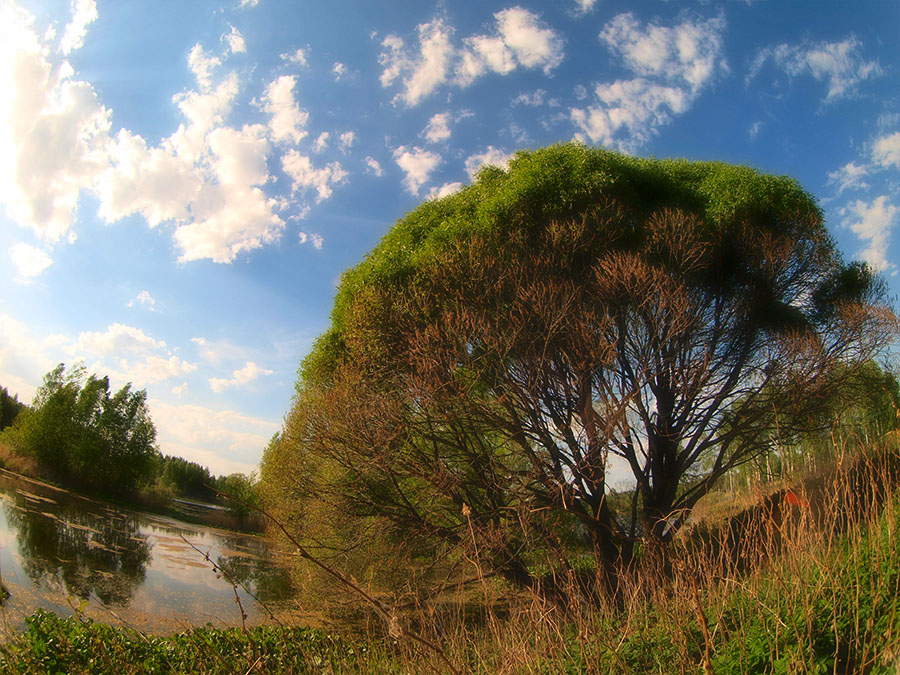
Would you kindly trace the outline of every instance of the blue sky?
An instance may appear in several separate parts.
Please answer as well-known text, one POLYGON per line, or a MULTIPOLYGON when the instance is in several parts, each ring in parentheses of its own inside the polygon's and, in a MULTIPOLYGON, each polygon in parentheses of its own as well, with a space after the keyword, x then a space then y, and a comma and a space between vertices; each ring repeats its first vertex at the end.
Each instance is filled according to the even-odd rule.
POLYGON ((865 259, 882 271, 894 296, 900 291, 900 245, 893 231, 900 217, 900 4, 894 0, 625 3, 612 0, 477 2, 266 0, 155 0, 0 1, 0 276, 0 383, 29 401, 43 374, 60 362, 83 362, 91 371, 147 389, 162 451, 203 463, 217 473, 252 470, 289 406, 298 363, 325 327, 340 272, 356 263, 398 219, 422 201, 460 188, 483 163, 503 165, 512 152, 572 139, 640 155, 730 161, 794 177, 821 201, 829 228, 847 258, 865 259))

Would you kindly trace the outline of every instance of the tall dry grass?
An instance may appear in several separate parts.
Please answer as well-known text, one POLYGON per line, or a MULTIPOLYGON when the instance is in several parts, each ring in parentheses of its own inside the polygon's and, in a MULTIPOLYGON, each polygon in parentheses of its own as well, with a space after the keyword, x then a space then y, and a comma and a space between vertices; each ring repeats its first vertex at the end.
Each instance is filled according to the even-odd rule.
MULTIPOLYGON (((621 599, 604 607, 580 604, 564 612, 483 574, 476 554, 469 560, 475 580, 443 595, 440 602, 417 607, 408 619, 439 646, 460 671, 484 673, 776 673, 896 673, 900 665, 900 449, 895 435, 864 451, 840 447, 829 465, 817 467, 815 474, 794 478, 790 499, 783 485, 734 512, 726 505, 681 534, 670 555, 668 576, 651 564, 623 574, 621 599)), ((427 667, 442 670, 435 658, 416 649, 400 647, 398 669, 416 673, 427 667)))

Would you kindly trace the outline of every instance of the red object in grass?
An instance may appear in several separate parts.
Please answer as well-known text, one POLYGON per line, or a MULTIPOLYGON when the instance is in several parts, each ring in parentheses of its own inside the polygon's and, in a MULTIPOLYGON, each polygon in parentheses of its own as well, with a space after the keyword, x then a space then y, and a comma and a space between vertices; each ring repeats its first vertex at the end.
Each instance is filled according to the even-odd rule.
POLYGON ((786 490, 783 496, 783 501, 789 505, 804 508, 808 508, 809 502, 801 496, 796 493, 792 490, 786 490))

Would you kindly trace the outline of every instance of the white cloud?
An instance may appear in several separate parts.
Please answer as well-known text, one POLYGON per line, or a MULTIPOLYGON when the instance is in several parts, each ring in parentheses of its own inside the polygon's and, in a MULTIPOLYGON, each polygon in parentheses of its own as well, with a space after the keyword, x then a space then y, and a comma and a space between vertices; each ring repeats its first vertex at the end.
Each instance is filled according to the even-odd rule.
POLYGON ((838 194, 848 189, 865 189, 870 186, 864 181, 864 177, 868 174, 868 167, 854 163, 856 162, 849 162, 836 171, 828 173, 828 182, 838 186, 838 194))
POLYGON ((282 54, 280 56, 281 59, 301 66, 305 68, 308 64, 307 52, 302 48, 298 48, 295 52, 282 54))
POLYGON ((133 382, 138 388, 157 382, 162 382, 174 378, 178 378, 191 373, 197 368, 196 364, 190 363, 174 355, 164 356, 150 354, 139 360, 130 362, 124 359, 119 359, 118 368, 109 369, 111 377, 123 381, 133 382))
POLYGON ((313 145, 313 152, 320 153, 327 149, 330 136, 330 132, 322 132, 316 139, 313 145))
POLYGON ((383 50, 378 59, 384 69, 380 78, 382 86, 388 87, 397 79, 402 79, 404 90, 399 96, 409 106, 415 105, 434 91, 438 86, 446 81, 454 54, 454 49, 450 42, 452 31, 440 18, 417 26, 419 45, 418 53, 411 56, 401 38, 391 35, 385 38, 382 43, 383 50))
POLYGON ((152 417, 158 429, 158 443, 163 452, 180 456, 209 467, 213 473, 226 474, 238 471, 247 473, 257 467, 263 451, 272 435, 280 429, 278 422, 251 417, 234 410, 215 410, 201 406, 169 403, 152 397, 148 403, 152 417))
POLYGON ((379 177, 383 175, 383 170, 379 162, 371 156, 367 156, 365 159, 367 173, 369 173, 379 177))
POLYGON ((441 162, 441 157, 437 154, 419 147, 408 148, 407 146, 401 146, 394 150, 393 155, 396 163, 406 174, 403 183, 409 193, 418 195, 420 187, 429 180, 431 174, 441 162))
POLYGON ((430 199, 438 199, 457 193, 464 187, 463 182, 449 182, 439 187, 436 187, 429 191, 427 198, 430 199))
POLYGON ((346 73, 346 65, 340 62, 335 62, 332 66, 331 72, 334 76, 336 81, 341 80, 346 73))
POLYGON ((759 51, 754 59, 747 77, 747 83, 757 76, 767 61, 771 60, 789 76, 811 75, 814 79, 826 83, 828 89, 824 103, 831 103, 854 95, 859 84, 883 73, 878 61, 866 61, 860 54, 862 44, 852 36, 842 42, 822 42, 792 46, 785 44, 765 48, 759 51))
POLYGON ((230 33, 223 35, 223 39, 227 42, 229 49, 231 53, 244 53, 248 50, 246 48, 246 43, 241 33, 234 26, 230 26, 230 33))
POLYGON ((310 243, 314 249, 321 250, 324 244, 324 240, 322 236, 318 234, 303 232, 302 230, 299 234, 299 243, 302 244, 310 243))
POLYGON ((162 341, 157 341, 138 328, 117 323, 113 323, 103 332, 88 331, 80 333, 77 339, 65 346, 64 349, 69 355, 81 357, 97 357, 101 358, 128 352, 141 352, 161 350, 166 349, 166 343, 162 341))
POLYGON ((882 167, 887 168, 893 165, 900 167, 900 132, 897 132, 877 139, 874 144, 872 154, 873 160, 882 167))
POLYGON ((508 164, 513 155, 490 145, 484 152, 472 155, 467 158, 465 162, 465 168, 470 177, 474 179, 479 170, 483 167, 488 165, 495 166, 504 169, 508 168, 508 164))
POLYGON ((127 303, 127 307, 132 307, 139 303, 141 306, 145 306, 151 309, 155 308, 156 301, 147 290, 141 290, 136 297, 127 303))
POLYGON ((600 34, 600 38, 614 54, 619 55, 630 68, 640 76, 658 78, 672 84, 679 83, 687 84, 692 94, 708 84, 718 71, 724 72, 728 69, 722 56, 724 23, 722 17, 699 22, 685 21, 678 26, 666 27, 651 23, 643 28, 631 12, 616 16, 608 23, 600 34))
POLYGON ((655 84, 643 78, 617 81, 611 84, 598 84, 594 93, 601 105, 583 110, 573 108, 570 112, 571 119, 581 131, 575 136, 581 139, 584 135, 593 142, 613 146, 630 151, 649 140, 659 127, 669 122, 673 116, 685 112, 689 106, 688 96, 683 89, 655 84))
POLYGON ((310 157, 303 155, 295 150, 291 150, 282 157, 282 169, 293 179, 293 188, 295 192, 302 188, 315 190, 317 194, 317 202, 321 202, 332 195, 334 185, 342 184, 349 174, 344 170, 339 162, 332 162, 318 168, 314 167, 310 157))
POLYGON ((595 5, 597 4, 598 0, 575 0, 577 14, 586 14, 593 11, 595 5))
POLYGON ((354 144, 356 140, 356 135, 354 131, 348 131, 340 134, 339 139, 339 146, 341 150, 345 152, 351 148, 354 144))
POLYGON ((542 27, 536 15, 519 7, 515 7, 495 13, 498 30, 504 42, 514 53, 519 63, 526 68, 542 68, 545 74, 549 74, 563 60, 563 40, 551 29, 542 27))
POLYGON ((449 126, 449 113, 438 113, 431 117, 423 133, 426 140, 431 143, 437 143, 448 140, 451 136, 451 132, 449 126))
POLYGON ((263 110, 272 116, 269 123, 269 128, 273 139, 277 142, 289 140, 295 144, 301 141, 308 133, 303 129, 307 123, 309 117, 308 113, 300 109, 294 97, 293 91, 296 84, 296 77, 284 75, 273 81, 267 86, 263 99, 263 110))
POLYGON ((33 279, 38 276, 52 264, 52 260, 47 253, 40 249, 24 243, 17 243, 10 247, 8 253, 10 259, 18 271, 17 280, 22 283, 28 283, 33 279))
POLYGON ((666 27, 651 23, 643 27, 631 13, 619 14, 606 25, 599 38, 640 77, 595 85, 595 94, 598 105, 570 109, 570 118, 579 130, 576 138, 632 151, 652 138, 660 127, 670 122, 673 117, 687 111, 701 92, 728 68, 723 56, 724 19, 716 18, 696 22, 685 21, 676 26, 666 27))
POLYGON ((248 361, 243 368, 233 371, 233 377, 229 379, 215 378, 210 378, 209 383, 212 390, 218 394, 230 388, 235 388, 248 383, 262 376, 271 375, 274 371, 262 368, 254 362, 248 361))
POLYGON ((537 107, 543 105, 545 97, 547 93, 544 89, 538 89, 530 93, 523 93, 516 97, 512 102, 513 105, 523 105, 533 107, 537 107))
POLYGON ((257 6, 260 0, 241 0, 240 4, 241 8, 252 8, 257 6))
POLYGON ((0 25, 4 26, 4 38, 0 43, 0 112, 0 200, 5 206, 8 215, 19 224, 33 230, 38 237, 47 241, 58 241, 68 234, 81 192, 90 188, 103 168, 103 151, 110 125, 110 112, 101 105, 89 84, 72 79, 73 71, 66 61, 56 68, 50 63, 48 50, 34 34, 30 15, 5 2, 0 7, 0 25))
POLYGON ((882 271, 890 270, 896 275, 897 266, 888 260, 887 253, 891 230, 895 224, 900 208, 893 205, 889 202, 887 196, 881 196, 869 203, 859 200, 847 206, 843 211, 845 218, 843 224, 854 232, 859 239, 868 244, 856 254, 877 270, 882 271))
POLYGON ((200 43, 196 43, 192 48, 188 56, 188 64, 191 71, 196 77, 197 82, 203 91, 207 91, 211 88, 213 71, 221 65, 221 59, 212 55, 203 49, 200 43))
POLYGON ((518 6, 495 13, 495 33, 487 35, 475 35, 464 38, 460 47, 454 46, 452 39, 454 31, 440 17, 417 26, 418 42, 417 48, 409 48, 400 36, 388 35, 383 41, 379 62, 383 69, 380 80, 383 87, 389 87, 399 80, 403 87, 396 97, 411 107, 416 105, 442 85, 451 81, 457 86, 466 87, 488 72, 506 75, 520 66, 528 69, 541 68, 547 75, 563 60, 563 39, 553 30, 544 26, 537 15, 518 6))
POLYGON ((0 314, 0 383, 8 389, 11 395, 17 393, 21 401, 27 402, 31 401, 43 375, 54 367, 57 362, 51 359, 48 354, 57 351, 57 337, 39 339, 32 335, 26 324, 6 314, 0 314))
POLYGON ((67 56, 71 51, 79 49, 82 45, 89 25, 97 19, 98 15, 95 0, 70 0, 73 12, 71 20, 66 26, 60 42, 60 51, 67 56))
POLYGON ((763 124, 761 121, 755 121, 751 126, 748 131, 748 137, 752 140, 756 139, 758 136, 763 124))

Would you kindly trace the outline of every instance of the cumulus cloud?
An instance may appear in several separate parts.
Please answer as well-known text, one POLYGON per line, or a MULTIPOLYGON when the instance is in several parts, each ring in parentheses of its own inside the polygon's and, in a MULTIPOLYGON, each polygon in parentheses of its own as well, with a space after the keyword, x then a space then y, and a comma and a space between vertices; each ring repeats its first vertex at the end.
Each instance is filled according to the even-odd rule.
POLYGON ((209 467, 213 473, 226 474, 237 472, 248 473, 258 467, 262 452, 272 435, 280 429, 280 425, 275 421, 254 418, 230 409, 216 410, 198 405, 172 404, 152 397, 148 402, 152 417, 158 428, 158 443, 167 453, 181 456, 209 467))
POLYGON ((429 181, 431 174, 441 162, 441 157, 435 153, 416 146, 410 148, 406 146, 401 146, 394 150, 393 155, 396 163, 406 174, 403 183, 409 193, 418 196, 420 187, 429 181))
POLYGON ((254 362, 248 361, 243 368, 233 371, 233 377, 228 379, 218 378, 210 378, 209 383, 211 388, 214 392, 219 393, 231 388, 235 388, 246 384, 260 377, 273 374, 272 370, 265 369, 261 367, 254 362))
POLYGON ((542 89, 538 89, 533 92, 527 93, 523 93, 516 97, 512 102, 513 105, 522 105, 532 107, 537 107, 543 105, 547 92, 542 89))
POLYGON ((300 142, 307 134, 304 128, 308 121, 308 113, 300 109, 294 97, 295 77, 286 75, 278 78, 270 83, 266 88, 263 98, 263 110, 271 115, 269 126, 272 138, 277 142, 289 141, 296 144, 300 142))
POLYGON ((127 304, 128 307, 132 307, 137 304, 153 309, 155 308, 156 302, 155 298, 146 290, 141 290, 134 299, 130 300, 127 304))
POLYGON ((431 117, 423 133, 426 140, 431 143, 437 143, 448 140, 451 136, 451 132, 449 126, 449 113, 437 113, 431 117))
POLYGON ((62 54, 66 55, 82 46, 89 25, 97 19, 98 15, 95 0, 71 0, 72 18, 65 28, 60 43, 60 50, 62 54))
POLYGON ((869 186, 864 179, 868 172, 867 166, 857 164, 854 162, 849 162, 836 171, 828 173, 828 183, 838 186, 838 194, 848 189, 867 189, 869 186))
POLYGON ((222 64, 221 59, 204 50, 200 43, 196 43, 192 48, 188 55, 188 64, 191 71, 195 76, 197 82, 203 91, 209 90, 212 84, 213 75, 213 71, 222 64))
POLYGON ((339 139, 339 146, 342 151, 345 152, 351 148, 354 144, 356 140, 356 135, 354 131, 348 131, 340 134, 339 139))
POLYGON ((439 199, 459 192, 463 187, 463 182, 448 182, 443 185, 430 190, 427 196, 428 199, 439 199))
POLYGON ((316 139, 313 145, 313 152, 320 153, 327 149, 330 137, 330 132, 322 132, 316 139))
POLYGON ((575 0, 576 8, 576 12, 579 14, 586 14, 591 12, 594 8, 598 1, 599 0, 575 0))
POLYGON ((246 43, 241 33, 234 26, 230 26, 230 33, 223 35, 223 40, 226 42, 231 53, 246 53, 246 43))
POLYGON ((5 27, 4 38, 0 43, 0 89, 5 93, 0 99, 0 200, 5 204, 8 215, 19 224, 32 229, 39 238, 53 242, 67 236, 82 191, 90 188, 103 169, 103 152, 110 126, 110 112, 101 105, 89 84, 73 79, 74 72, 66 61, 56 67, 50 63, 48 51, 32 30, 32 18, 24 11, 5 3, 0 8, 0 24, 5 27))
POLYGON ((844 219, 843 224, 856 234, 858 238, 868 244, 856 254, 878 271, 889 271, 893 274, 897 274, 897 266, 890 261, 887 254, 891 230, 895 225, 900 208, 891 204, 886 196, 881 196, 870 202, 858 200, 848 205, 843 211, 844 219))
POLYGON ((341 80, 347 71, 346 65, 340 62, 333 63, 331 71, 336 81, 341 80))
POLYGON ((388 87, 399 81, 403 86, 396 98, 410 106, 416 105, 442 85, 450 82, 464 88, 489 72, 505 75, 520 67, 532 69, 541 68, 547 75, 560 64, 564 55, 562 38, 554 31, 544 25, 536 14, 518 6, 495 13, 495 31, 491 34, 465 37, 458 47, 453 44, 454 30, 440 18, 417 26, 418 46, 411 48, 398 35, 388 35, 383 41, 379 62, 383 69, 380 80, 383 87, 388 87))
POLYGON ((52 264, 52 260, 46 252, 41 249, 34 247, 24 243, 17 243, 10 247, 8 253, 10 259, 18 272, 16 280, 22 283, 28 283, 38 276, 52 264))
POLYGON ((285 61, 305 67, 308 65, 307 52, 302 48, 298 48, 295 52, 282 54, 281 53, 280 58, 285 61))
POLYGON ((700 21, 685 20, 681 24, 669 27, 651 23, 642 25, 630 12, 613 17, 600 34, 600 40, 638 76, 634 79, 595 84, 594 91, 597 105, 570 109, 570 118, 578 130, 576 138, 632 151, 652 138, 661 126, 687 111, 703 90, 728 69, 723 56, 724 21, 721 17, 700 21))
POLYGON ((825 103, 833 103, 839 100, 853 96, 861 82, 875 77, 883 73, 878 61, 866 61, 861 54, 862 43, 852 36, 840 42, 822 42, 797 45, 782 44, 762 49, 758 52, 751 65, 747 78, 748 83, 757 76, 767 62, 771 61, 790 77, 810 75, 815 79, 828 85, 825 103))
POLYGON ((877 139, 874 144, 872 154, 873 161, 882 167, 887 168, 893 165, 900 167, 900 131, 877 139))
POLYGON ((324 240, 322 236, 318 234, 305 232, 301 231, 299 234, 299 243, 302 244, 310 243, 315 250, 321 250, 324 245, 324 240))
POLYGON ((484 152, 471 155, 465 160, 465 167, 468 174, 473 179, 481 168, 488 165, 506 169, 510 160, 513 155, 490 145, 484 152))
POLYGON ((318 203, 330 197, 333 192, 333 186, 343 183, 348 175, 339 162, 331 162, 323 166, 315 167, 310 157, 302 154, 295 150, 291 150, 282 157, 282 167, 286 174, 292 178, 294 192, 304 189, 315 190, 318 203))
POLYGON ((140 352, 165 349, 167 344, 163 341, 157 341, 138 328, 118 323, 114 323, 102 332, 89 331, 83 332, 72 342, 65 347, 65 351, 71 355, 102 357, 129 352, 140 352))
POLYGON ((379 162, 371 156, 367 156, 365 159, 366 167, 366 172, 374 175, 379 177, 383 175, 383 170, 379 162))

